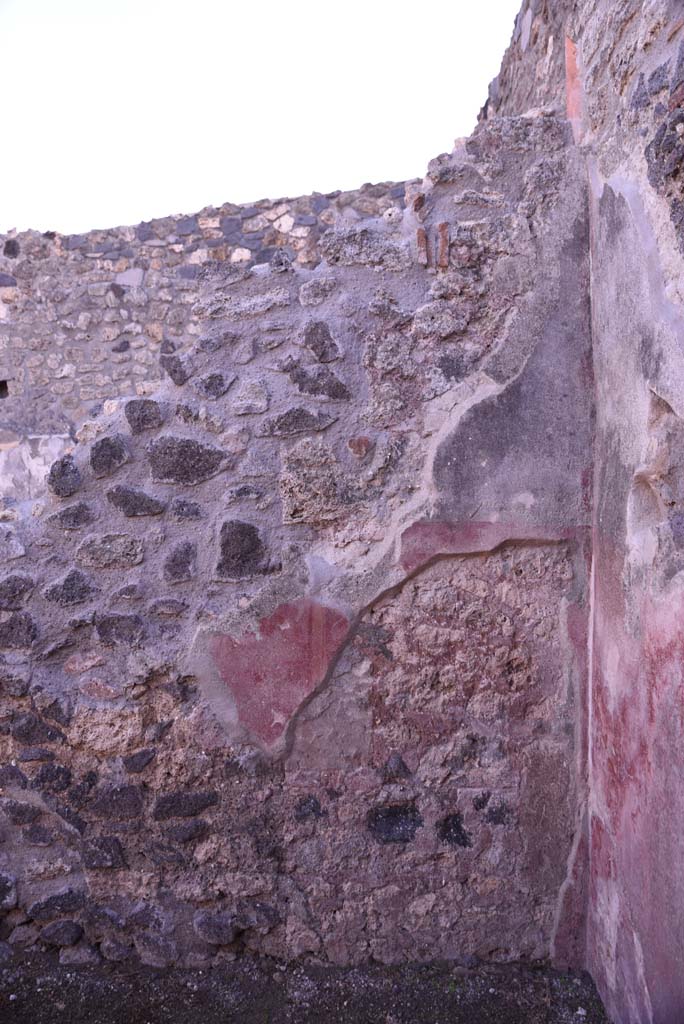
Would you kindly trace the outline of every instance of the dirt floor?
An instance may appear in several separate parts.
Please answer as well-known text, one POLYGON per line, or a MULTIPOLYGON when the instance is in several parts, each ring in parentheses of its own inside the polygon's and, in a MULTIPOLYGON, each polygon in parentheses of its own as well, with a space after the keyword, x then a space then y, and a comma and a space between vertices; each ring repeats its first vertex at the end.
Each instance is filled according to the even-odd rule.
POLYGON ((518 965, 466 969, 449 964, 422 966, 343 968, 304 963, 286 966, 274 961, 244 958, 208 971, 134 969, 104 964, 82 967, 65 967, 46 955, 16 958, 0 965, 0 1023, 5 1024, 178 1024, 333 1024, 371 1024, 589 1024, 609 1024, 589 977, 518 965))

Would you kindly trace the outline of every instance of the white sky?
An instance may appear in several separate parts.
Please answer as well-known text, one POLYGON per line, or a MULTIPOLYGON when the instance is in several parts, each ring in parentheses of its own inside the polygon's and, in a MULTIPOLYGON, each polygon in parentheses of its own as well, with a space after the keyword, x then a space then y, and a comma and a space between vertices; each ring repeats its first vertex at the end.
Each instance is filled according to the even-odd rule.
POLYGON ((358 187, 366 181, 399 180, 423 175, 429 158, 452 148, 454 138, 470 133, 510 38, 521 0, 422 0, 410 3, 402 0, 173 0, 0 0, 0 66, 3 84, 0 174, 0 232, 13 228, 77 232, 198 210, 205 206, 358 187))

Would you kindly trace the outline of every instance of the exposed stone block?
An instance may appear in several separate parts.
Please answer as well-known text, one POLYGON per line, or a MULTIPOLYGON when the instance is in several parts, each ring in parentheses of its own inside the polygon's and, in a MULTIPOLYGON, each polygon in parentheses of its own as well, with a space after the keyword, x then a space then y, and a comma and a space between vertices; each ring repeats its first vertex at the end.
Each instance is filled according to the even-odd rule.
POLYGON ((129 455, 125 440, 122 435, 113 435, 108 437, 104 437, 94 442, 90 452, 90 463, 95 477, 101 477, 108 476, 112 474, 129 460, 129 455))
POLYGON ((222 579, 239 579, 262 573, 267 570, 267 552, 259 531, 253 524, 231 519, 222 525, 219 540, 220 556, 216 568, 216 575, 222 579))
POLYGON ((107 500, 127 517, 148 516, 159 515, 163 513, 166 507, 164 502, 133 487, 119 485, 106 492, 107 500))
POLYGON ((161 405, 151 399, 134 399, 127 402, 124 407, 124 412, 132 433, 136 435, 146 431, 157 429, 163 425, 164 417, 161 405))
POLYGON ((190 439, 170 436, 164 436, 148 445, 147 452, 154 479, 163 482, 185 484, 197 484, 214 476, 227 466, 227 456, 225 452, 190 439))
POLYGON ((52 464, 47 479, 47 483, 50 489, 59 497, 67 497, 72 495, 80 488, 82 480, 80 472, 71 455, 66 455, 52 464))

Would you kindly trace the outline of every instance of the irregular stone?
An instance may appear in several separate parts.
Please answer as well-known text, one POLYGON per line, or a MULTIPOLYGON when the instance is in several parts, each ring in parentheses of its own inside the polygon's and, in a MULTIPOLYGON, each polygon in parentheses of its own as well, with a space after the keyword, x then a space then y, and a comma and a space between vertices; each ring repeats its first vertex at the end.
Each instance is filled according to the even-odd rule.
POLYGON ((308 348, 321 363, 326 363, 334 361, 340 358, 340 351, 338 345, 332 337, 328 324, 323 321, 311 321, 305 326, 301 343, 308 348))
POLYGON ((198 380, 195 384, 195 388, 202 397, 212 400, 220 398, 225 394, 236 379, 234 374, 225 375, 216 371, 198 380))
POLYGON ((135 646, 141 642, 145 634, 144 621, 137 615, 113 614, 103 614, 96 617, 95 623, 98 639, 107 646, 114 646, 118 644, 124 644, 135 646))
POLYGON ((170 513, 177 519, 182 521, 187 520, 197 520, 202 518, 202 508, 199 503, 180 498, 174 498, 171 503, 170 508, 170 513))
POLYGON ((46 848, 52 845, 55 838, 53 833, 48 829, 41 825, 33 824, 24 830, 23 835, 25 840, 28 845, 41 848, 46 848))
POLYGON ((98 569, 114 569, 129 568, 139 564, 143 561, 143 542, 131 535, 125 534, 107 534, 98 536, 94 535, 85 539, 76 551, 76 559, 82 566, 98 569))
POLYGON ((0 875, 0 910, 7 912, 13 909, 17 904, 17 899, 16 878, 12 875, 2 872, 0 875))
POLYGON ((204 941, 212 945, 220 946, 229 945, 234 942, 244 929, 236 916, 228 912, 213 911, 198 911, 193 918, 193 927, 196 934, 204 941))
POLYGON ((3 812, 13 825, 19 826, 29 824, 37 820, 41 814, 41 809, 34 804, 17 800, 7 799, 2 801, 1 808, 3 812))
POLYGON ((296 386, 301 393, 338 400, 348 400, 351 396, 347 387, 326 366, 317 366, 310 369, 290 357, 283 365, 282 369, 296 386))
POLYGON ((320 802, 313 794, 300 798, 295 806, 294 815, 296 821, 303 822, 308 820, 321 818, 324 814, 321 807, 320 802))
POLYGON ((0 649, 26 649, 32 646, 38 635, 38 628, 32 617, 27 612, 13 612, 4 621, 0 621, 0 649))
POLYGON ((167 794, 158 798, 154 808, 154 820, 166 820, 176 817, 188 818, 200 814, 209 807, 216 806, 219 801, 218 794, 214 791, 194 792, 179 791, 167 794))
POLYGON ((164 502, 137 489, 123 485, 119 485, 106 492, 107 500, 116 508, 123 512, 126 517, 149 516, 162 514, 166 507, 164 502))
POLYGON ((48 486, 58 497, 67 497, 72 495, 80 488, 82 481, 81 474, 71 455, 67 454, 53 463, 50 469, 47 479, 48 486))
POLYGON ((147 614, 151 616, 163 618, 177 618, 188 610, 188 604, 180 600, 169 598, 160 598, 150 604, 147 608, 147 614))
POLYGON ((4 272, 0 272, 0 288, 6 288, 13 287, 17 285, 17 279, 13 276, 4 272))
POLYGON ((54 728, 33 712, 17 713, 12 720, 10 729, 12 737, 20 743, 34 745, 53 742, 60 742, 64 741, 64 735, 58 730, 54 728))
POLYGON ((122 435, 117 434, 101 438, 93 443, 90 453, 90 462, 94 475, 99 478, 110 475, 116 471, 129 460, 129 456, 125 440, 122 435))
POLYGON ((14 788, 26 789, 28 784, 27 778, 23 772, 13 764, 0 766, 0 791, 11 787, 14 788))
POLYGON ((156 402, 150 399, 132 399, 124 405, 124 412, 132 433, 135 435, 161 427, 164 421, 164 416, 161 406, 156 402))
POLYGON ((71 606, 83 603, 89 600, 98 592, 98 588, 94 586, 85 574, 75 569, 70 571, 61 582, 54 584, 45 591, 46 600, 65 606, 71 606))
POLYGON ((156 752, 155 748, 146 748, 123 758, 123 764, 126 771, 136 774, 142 772, 147 765, 154 759, 156 752))
POLYGON ((15 610, 21 608, 34 586, 33 580, 26 576, 15 574, 0 580, 0 610, 15 610))
POLYGON ((232 399, 231 408, 236 415, 253 415, 262 413, 268 410, 270 402, 270 395, 265 385, 257 381, 248 381, 243 384, 238 392, 232 399))
POLYGON ((84 502, 79 502, 61 510, 57 513, 49 517, 48 521, 57 525, 67 530, 75 530, 94 521, 96 517, 94 511, 84 502))
POLYGON ((192 368, 189 361, 175 354, 164 354, 160 356, 160 365, 176 386, 183 386, 192 375, 192 368))
POLYGON ((84 844, 82 853, 84 866, 92 870, 115 870, 127 867, 124 851, 120 840, 115 836, 104 836, 91 839, 84 844))
POLYGON ((423 824, 422 817, 412 801, 375 807, 368 811, 366 822, 372 836, 382 844, 405 843, 411 842, 415 837, 416 832, 423 824))
POLYGON ((62 947, 73 946, 83 936, 83 929, 81 925, 74 921, 70 920, 62 920, 51 923, 41 930, 40 935, 40 939, 47 944, 62 947))
POLYGON ((11 238, 6 240, 3 249, 3 254, 11 259, 17 258, 20 252, 20 246, 18 240, 13 238, 11 238))
POLYGON ((301 285, 299 292, 299 300, 301 305, 305 307, 316 306, 326 301, 337 288, 337 279, 331 275, 326 276, 314 278, 301 285))
POLYGON ((467 848, 472 846, 472 840, 470 836, 463 827, 462 815, 457 812, 445 817, 438 822, 437 827, 437 832, 440 840, 452 846, 467 848))
POLYGON ((236 520, 232 520, 223 523, 219 537, 220 556, 216 569, 216 575, 222 579, 239 579, 267 572, 267 552, 257 528, 252 524, 236 520))
POLYGON ((68 889, 35 902, 28 907, 27 916, 31 919, 38 922, 47 921, 67 915, 77 913, 86 906, 86 893, 80 890, 68 889))
POLYGON ((129 820, 139 818, 143 811, 143 800, 140 786, 125 785, 107 785, 100 788, 96 793, 91 809, 93 814, 100 818, 116 820, 129 820))
POLYGON ((259 431, 259 436, 284 437, 296 436, 307 433, 323 431, 337 420, 337 416, 321 411, 314 413, 300 407, 293 407, 286 412, 276 417, 267 420, 259 431))
POLYGON ((214 476, 226 467, 227 459, 226 453, 215 448, 201 444, 191 439, 170 436, 166 436, 154 441, 146 448, 154 479, 163 482, 186 484, 197 484, 214 476))
POLYGON ((42 765, 33 782, 33 788, 43 792, 56 793, 65 791, 70 786, 72 779, 72 773, 67 767, 57 764, 50 763, 42 765))
POLYGON ((323 257, 330 265, 358 265, 378 267, 391 271, 399 271, 409 269, 412 261, 408 245, 404 242, 394 240, 378 232, 365 227, 352 227, 338 230, 330 230, 324 233, 320 241, 320 249, 323 257))
POLYGON ((175 546, 164 561, 163 572, 164 579, 171 583, 184 582, 191 579, 196 575, 197 547, 195 543, 190 541, 183 541, 175 546))
POLYGON ((183 844, 198 841, 204 838, 208 835, 210 830, 207 822, 201 819, 197 819, 190 821, 185 821, 167 830, 166 835, 172 842, 183 844))

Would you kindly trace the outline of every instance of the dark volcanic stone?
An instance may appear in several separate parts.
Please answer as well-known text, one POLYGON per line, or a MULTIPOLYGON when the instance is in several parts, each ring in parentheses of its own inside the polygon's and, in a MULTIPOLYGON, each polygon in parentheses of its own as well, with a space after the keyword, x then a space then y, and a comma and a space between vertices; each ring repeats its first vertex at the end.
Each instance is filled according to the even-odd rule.
POLYGON ((171 598, 161 598, 150 603, 146 610, 146 614, 160 618, 176 618, 188 610, 188 606, 186 602, 171 598))
POLYGON ((225 466, 226 454, 218 449, 204 445, 190 439, 168 436, 164 436, 150 443, 147 448, 148 455, 154 479, 163 482, 195 484, 213 477, 225 466))
POLYGON ((228 912, 199 911, 195 915, 193 921, 193 928, 199 937, 210 944, 219 946, 228 945, 234 942, 244 928, 236 916, 228 912))
POLYGON ((464 828, 461 814, 457 812, 444 817, 437 825, 437 832, 440 840, 449 844, 449 845, 467 848, 472 846, 472 841, 470 836, 464 828))
POLYGON ((174 547, 164 562, 163 575, 165 580, 172 583, 186 581, 192 579, 196 573, 197 548, 195 543, 188 541, 183 541, 174 547))
POLYGON ((209 832, 209 826, 207 822, 201 819, 197 819, 190 821, 185 821, 167 830, 166 834, 167 838, 173 842, 184 844, 200 840, 206 837, 209 832))
POLYGON ((330 369, 324 366, 316 366, 309 370, 295 360, 290 359, 283 365, 283 371, 287 373, 291 381, 296 385, 300 392, 320 397, 326 397, 336 400, 348 400, 351 396, 349 390, 335 375, 330 369))
POLYGON ((220 557, 216 570, 218 577, 224 579, 236 579, 248 577, 266 571, 266 551, 257 528, 252 524, 236 520, 224 522, 221 528, 220 537, 220 557))
POLYGON ((23 836, 28 845, 43 848, 50 846, 54 841, 54 835, 50 830, 39 824, 33 824, 24 830, 23 836))
POLYGON ((47 792, 55 793, 64 791, 70 786, 72 777, 71 771, 60 764, 49 763, 42 766, 33 781, 33 788, 47 792))
POLYGON ((48 742, 64 741, 64 735, 58 730, 54 728, 37 715, 31 712, 16 714, 11 725, 11 734, 14 739, 21 743, 29 745, 38 745, 48 742))
POLYGON ((7 799, 2 802, 2 810, 13 825, 27 825, 37 820, 41 814, 41 809, 34 804, 16 800, 7 799))
POLYGON ((510 818, 510 809, 507 804, 502 802, 502 803, 489 807, 485 815, 485 820, 490 824, 497 826, 507 824, 510 818))
POLYGON ((104 836, 94 838, 85 843, 83 849, 83 863, 87 869, 101 869, 114 870, 127 867, 123 848, 119 839, 114 836, 104 836))
POLYGON ((140 817, 143 810, 143 800, 140 787, 131 785, 102 786, 97 792, 91 808, 93 813, 100 818, 116 820, 128 820, 140 817))
POLYGON ((183 520, 199 520, 202 516, 202 509, 200 504, 198 503, 179 498, 174 498, 170 507, 170 512, 176 519, 183 520))
POLYGON ((45 595, 47 600, 65 606, 76 605, 87 601, 98 592, 98 588, 94 587, 86 575, 78 570, 74 569, 60 582, 53 585, 46 590, 45 595))
POLYGON ((107 499, 113 506, 123 512, 126 517, 157 515, 161 514, 165 508, 165 504, 158 499, 132 487, 119 485, 105 492, 107 499))
POLYGON ((293 407, 280 415, 266 420, 260 432, 260 436, 287 437, 322 431, 336 421, 337 417, 322 411, 314 413, 300 407, 293 407))
POLYGON ((339 358, 340 354, 339 348, 332 337, 328 325, 323 321, 313 321, 306 325, 303 336, 303 342, 321 363, 331 362, 339 358))
POLYGON ((158 428, 162 426, 164 419, 162 410, 158 403, 150 399, 132 399, 125 404, 124 412, 130 427, 132 434, 138 434, 148 430, 158 428))
POLYGON ((405 802, 372 808, 367 814, 367 826, 372 835, 380 842, 384 844, 397 843, 407 843, 413 840, 416 832, 424 823, 418 810, 412 802, 405 802))
POLYGON ((218 804, 218 795, 215 791, 195 792, 178 791, 164 795, 158 798, 154 810, 154 820, 165 820, 175 817, 194 817, 210 807, 218 804))
POLYGON ((311 819, 316 819, 322 817, 324 813, 321 808, 319 800, 314 795, 310 795, 300 798, 295 806, 294 815, 296 821, 301 822, 311 819))
POLYGON ((48 486, 58 497, 68 497, 77 491, 81 485, 82 480, 80 472, 71 455, 66 455, 52 464, 47 479, 48 486))
POLYGON ((236 378, 235 375, 225 375, 217 372, 208 375, 196 382, 195 386, 198 393, 208 399, 217 399, 224 395, 228 390, 236 378))
POLYGON ((90 458, 91 467, 96 478, 110 475, 127 462, 129 457, 125 441, 122 435, 113 435, 96 440, 91 447, 90 458))
POLYGON ((15 258, 19 255, 20 249, 19 242, 15 239, 6 239, 3 250, 3 254, 9 258, 15 258))
POLYGON ((60 920, 52 923, 43 928, 40 934, 40 938, 43 942, 60 947, 67 947, 72 946, 83 936, 83 929, 81 925, 74 921, 70 920, 60 920))
POLYGON ((5 911, 11 910, 15 907, 17 902, 16 881, 13 876, 5 873, 0 873, 0 910, 5 911))
POLYGON ((0 581, 0 609, 5 610, 13 610, 21 607, 34 586, 33 580, 25 576, 15 574, 7 577, 0 581))
POLYGON ((55 894, 45 899, 34 902, 27 910, 28 917, 36 921, 49 921, 67 914, 76 913, 83 909, 86 903, 86 894, 80 890, 69 889, 59 893, 55 894))
POLYGON ((191 368, 180 356, 173 354, 165 354, 160 356, 160 365, 174 383, 178 386, 185 384, 192 374, 191 368))
POLYGON ((143 638, 145 633, 144 624, 139 615, 108 614, 96 616, 96 630, 99 640, 107 646, 112 646, 118 644, 124 644, 137 645, 143 638))
POLYGON ((92 509, 84 502, 77 502, 79 503, 66 507, 59 512, 49 517, 49 522, 54 523, 64 529, 71 530, 77 529, 94 521, 96 517, 92 509))
POLYGON ((0 623, 0 649, 22 649, 31 647, 37 636, 38 632, 36 624, 29 614, 25 612, 13 612, 6 621, 0 623))
POLYGON ((17 282, 16 278, 4 272, 0 272, 0 287, 11 287, 16 286, 17 282))
POLYGON ((381 769, 381 775, 384 783, 390 783, 395 782, 410 776, 410 772, 403 759, 399 754, 395 752, 388 759, 381 769))
POLYGON ((10 787, 14 787, 22 789, 26 789, 28 784, 27 778, 23 772, 13 764, 0 766, 0 791, 10 787))
POLYGON ((126 771, 136 774, 142 772, 145 767, 154 759, 156 752, 155 748, 147 748, 123 758, 123 764, 126 771))

